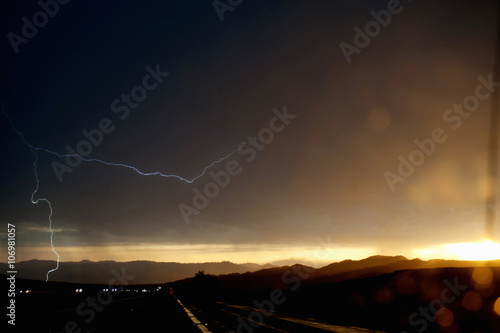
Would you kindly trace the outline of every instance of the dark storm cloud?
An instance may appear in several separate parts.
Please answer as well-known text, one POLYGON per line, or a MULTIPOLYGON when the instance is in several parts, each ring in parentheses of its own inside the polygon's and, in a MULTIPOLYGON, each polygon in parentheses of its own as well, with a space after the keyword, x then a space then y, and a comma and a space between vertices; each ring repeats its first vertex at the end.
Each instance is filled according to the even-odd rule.
MULTIPOLYGON (((492 71, 495 2, 401 2, 405 8, 348 64, 339 47, 340 42, 353 43, 355 25, 363 28, 372 18, 369 11, 386 9, 387 2, 278 1, 272 3, 261 1, 244 2, 221 23, 210 2, 146 3, 127 1, 112 5, 95 2, 69 4, 15 56, 5 38, 1 102, 31 144, 64 153, 67 145, 74 147, 84 138, 81 130, 97 128, 101 119, 110 118, 117 129, 106 135, 89 157, 132 165, 146 172, 158 171, 194 178, 205 166, 237 148, 238 144, 268 125, 274 108, 286 107, 298 117, 249 163, 235 156, 244 170, 187 226, 178 209, 179 203, 192 201, 194 188, 201 188, 212 179, 205 175, 191 185, 176 179, 140 176, 130 170, 84 162, 59 183, 52 169, 53 156, 39 152, 40 194, 53 201, 55 225, 63 230, 55 236, 64 245, 76 241, 95 245, 109 242, 196 243, 310 243, 320 234, 330 234, 338 241, 382 243, 410 237, 409 233, 423 235, 417 243, 424 242, 431 224, 444 231, 455 217, 476 221, 482 198, 476 185, 482 181, 486 148, 487 101, 458 131, 448 131, 449 138, 428 161, 392 194, 382 174, 397 167, 398 155, 407 155, 415 148, 413 140, 427 138, 434 127, 443 127, 442 112, 473 92, 478 74, 486 76, 492 71), (142 82, 146 66, 158 65, 170 75, 121 121, 112 111, 110 103, 142 82)), ((28 201, 34 185, 31 154, 6 123, 2 124, 2 220, 45 226, 46 210, 28 201)), ((19 30, 20 18, 34 9, 11 4, 7 30, 19 30)), ((213 167, 214 171, 224 170, 224 162, 213 167)), ((33 234, 33 243, 40 242, 39 234, 33 234)), ((462 237, 455 229, 449 235, 462 237)))

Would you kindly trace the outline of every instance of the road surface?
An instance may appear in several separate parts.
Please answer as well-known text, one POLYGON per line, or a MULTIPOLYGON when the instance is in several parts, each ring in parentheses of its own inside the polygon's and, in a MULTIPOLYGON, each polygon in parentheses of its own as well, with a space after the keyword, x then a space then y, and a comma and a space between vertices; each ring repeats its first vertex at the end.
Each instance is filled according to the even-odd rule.
POLYGON ((375 331, 358 328, 336 326, 311 318, 299 318, 277 313, 265 313, 251 306, 229 304, 220 302, 190 304, 184 301, 182 297, 164 292, 145 293, 125 292, 115 296, 110 303, 98 307, 85 306, 78 311, 79 306, 93 295, 64 296, 52 294, 30 295, 20 298, 18 302, 20 306, 17 318, 16 331, 29 331, 59 333, 150 332, 219 333, 255 333, 278 332, 319 333, 331 332, 344 333, 367 333, 375 331))
POLYGON ((333 325, 311 318, 297 318, 283 314, 273 313, 265 313, 253 307, 240 305, 235 305, 221 302, 217 302, 201 306, 187 306, 191 313, 201 322, 206 324, 207 329, 214 333, 260 333, 273 332, 322 333, 328 332, 347 333, 383 333, 383 332, 353 327, 348 327, 333 325))

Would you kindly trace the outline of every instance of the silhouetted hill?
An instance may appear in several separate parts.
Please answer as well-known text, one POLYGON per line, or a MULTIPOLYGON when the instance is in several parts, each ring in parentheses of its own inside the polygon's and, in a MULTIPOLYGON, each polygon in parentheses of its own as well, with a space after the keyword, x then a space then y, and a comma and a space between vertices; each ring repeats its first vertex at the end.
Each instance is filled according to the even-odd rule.
POLYGON ((402 256, 374 256, 358 261, 348 260, 326 266, 318 270, 312 274, 311 278, 304 282, 307 284, 313 284, 333 282, 337 282, 357 278, 380 275, 381 274, 393 272, 397 270, 412 269, 421 269, 423 261, 419 259, 408 260, 408 259, 402 256))
MULTIPOLYGON (((359 261, 347 260, 337 263, 333 263, 318 269, 298 264, 289 266, 275 267, 268 265, 260 265, 252 263, 236 264, 228 261, 203 263, 190 263, 186 264, 171 262, 133 261, 129 262, 103 261, 95 262, 86 260, 78 262, 62 262, 58 270, 50 273, 50 281, 81 283, 107 284, 113 276, 113 270, 119 272, 125 269, 126 274, 135 277, 132 281, 133 284, 158 284, 180 280, 192 277, 199 271, 203 271, 207 274, 218 275, 222 282, 231 287, 244 285, 246 289, 250 290, 254 289, 283 287, 283 275, 288 270, 304 272, 309 276, 303 281, 304 284, 312 284, 342 281, 355 278, 378 275, 393 272, 397 270, 447 267, 470 267, 481 265, 481 262, 442 260, 423 261, 419 259, 409 260, 402 256, 374 256, 359 261)), ((32 260, 16 263, 17 277, 34 280, 45 280, 47 271, 57 266, 55 261, 37 260, 32 260)), ((500 260, 490 263, 500 267, 500 260)), ((7 271, 5 262, 2 268, 7 271)))
MULTIPOLYGON (((425 261, 418 259, 409 260, 403 256, 374 256, 362 260, 356 261, 348 260, 332 264, 319 269, 312 273, 310 278, 303 282, 306 284, 312 284, 336 282, 358 278, 381 275, 382 274, 403 270, 433 268, 461 268, 482 266, 486 263, 482 261, 472 261, 440 260, 442 259, 425 261)), ((500 267, 500 260, 488 262, 488 265, 500 267)))
POLYGON ((211 299, 203 296, 197 289, 193 279, 187 279, 169 284, 184 302, 214 317, 219 307, 226 312, 241 314, 251 323, 253 318, 259 318, 258 313, 270 323, 277 318, 297 318, 297 323, 304 319, 348 327, 364 327, 367 332, 374 330, 385 332, 427 332, 432 333, 455 332, 485 332, 500 333, 500 315, 495 312, 494 307, 500 299, 500 261, 479 262, 438 260, 424 261, 418 259, 408 260, 400 257, 367 259, 357 262, 350 261, 329 266, 329 275, 315 275, 326 271, 301 265, 277 267, 249 273, 218 276, 219 284, 212 287, 211 299), (266 311, 276 311, 267 318, 266 311), (367 263, 370 267, 363 267, 361 262, 367 263))
MULTIPOLYGON (((269 267, 269 265, 260 265, 251 263, 239 264, 232 263, 228 261, 220 262, 196 263, 187 263, 187 264, 171 262, 167 263, 163 262, 139 261, 126 262, 106 261, 93 262, 93 261, 84 260, 79 262, 61 262, 58 270, 50 273, 50 281, 57 281, 79 283, 107 284, 110 279, 114 277, 113 270, 121 273, 123 269, 128 276, 135 276, 131 283, 136 284, 159 284, 177 280, 192 276, 199 271, 206 271, 204 273, 218 275, 232 273, 241 273, 258 270, 269 267)), ((17 263, 16 268, 18 272, 17 277, 27 279, 45 281, 47 271, 57 266, 55 261, 35 260, 31 260, 17 263)), ((5 262, 2 270, 7 271, 5 262)))
POLYGON ((322 276, 342 273, 359 269, 366 268, 394 263, 400 261, 407 261, 408 259, 403 256, 372 256, 358 261, 346 260, 328 265, 321 268, 316 271, 315 276, 318 277, 322 276))
POLYGON ((317 269, 304 265, 296 264, 292 266, 285 266, 266 269, 253 272, 249 272, 242 274, 232 274, 219 276, 219 279, 223 285, 227 288, 244 289, 248 290, 269 289, 277 288, 282 289, 286 289, 286 284, 283 280, 283 276, 288 272, 285 276, 295 274, 295 272, 301 272, 304 274, 308 274, 315 271, 317 269))
MULTIPOLYGON (((219 275, 218 278, 223 288, 244 291, 248 291, 268 289, 287 289, 293 284, 292 280, 299 278, 301 285, 313 285, 338 282, 349 280, 376 276, 397 271, 437 268, 462 268, 482 266, 485 262, 462 261, 446 260, 437 260, 423 261, 419 259, 415 259, 409 260, 403 256, 373 256, 368 258, 357 261, 349 260, 331 264, 318 269, 303 265, 298 264, 290 266, 274 267, 251 272, 226 274, 219 275)), ((189 289, 192 282, 191 277, 180 281, 175 281, 174 286, 184 290, 189 289)), ((495 261, 490 261, 487 265, 500 267, 500 260, 495 261)))

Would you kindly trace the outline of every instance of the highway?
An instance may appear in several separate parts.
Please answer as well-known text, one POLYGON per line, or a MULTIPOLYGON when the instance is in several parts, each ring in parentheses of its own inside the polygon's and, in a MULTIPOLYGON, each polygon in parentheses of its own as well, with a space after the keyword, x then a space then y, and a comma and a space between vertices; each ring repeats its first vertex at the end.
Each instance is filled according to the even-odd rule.
POLYGON ((90 307, 85 307, 84 316, 77 312, 78 305, 89 296, 84 295, 85 298, 75 299, 64 298, 64 303, 54 304, 53 300, 59 296, 53 294, 41 295, 30 295, 36 297, 25 297, 18 303, 23 305, 19 312, 18 320, 16 324, 16 331, 22 331, 60 333, 73 333, 146 332, 157 332, 160 326, 163 332, 174 332, 201 333, 196 327, 180 306, 174 297, 165 293, 155 292, 157 293, 123 293, 118 295, 108 304, 95 308, 101 310, 94 312, 95 316, 88 315, 90 307))
POLYGON ((297 318, 283 314, 271 313, 266 314, 259 310, 250 306, 236 305, 220 302, 216 302, 202 308, 195 306, 188 306, 190 311, 200 322, 205 323, 209 331, 215 333, 261 333, 272 332, 323 333, 327 332, 348 333, 383 333, 383 332, 353 327, 348 327, 333 325, 311 318, 297 318))
POLYGON ((366 333, 374 331, 358 328, 336 326, 311 318, 299 318, 277 313, 266 313, 246 305, 239 305, 217 302, 190 304, 180 296, 162 292, 152 293, 122 293, 116 296, 111 302, 100 307, 86 307, 84 311, 78 311, 79 304, 89 296, 85 295, 80 298, 64 299, 64 302, 49 304, 54 301, 55 294, 37 295, 32 295, 19 301, 24 305, 21 313, 31 315, 18 317, 17 329, 40 332, 61 333, 93 333, 116 332, 156 332, 160 326, 163 332, 202 333, 255 333, 278 332, 319 333, 329 332, 346 333, 366 333), (91 315, 90 308, 97 310, 91 315))

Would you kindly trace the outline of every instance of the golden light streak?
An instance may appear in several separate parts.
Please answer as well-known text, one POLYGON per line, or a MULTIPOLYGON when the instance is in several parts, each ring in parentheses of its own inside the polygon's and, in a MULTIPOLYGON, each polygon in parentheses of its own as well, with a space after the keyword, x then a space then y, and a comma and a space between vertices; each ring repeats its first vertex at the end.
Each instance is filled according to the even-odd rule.
POLYGON ((423 260, 434 259, 449 259, 456 260, 479 261, 483 261, 500 259, 500 243, 493 242, 489 240, 482 240, 484 241, 473 243, 475 242, 467 243, 455 243, 439 245, 420 249, 414 249, 413 252, 416 256, 423 260))
MULTIPOLYGON (((324 245, 294 246, 270 244, 175 244, 169 245, 147 244, 116 244, 109 246, 62 246, 64 253, 63 261, 77 261, 86 260, 99 261, 103 260, 126 261, 143 260, 165 262, 196 263, 230 261, 234 263, 251 263, 263 264, 291 260, 295 262, 318 267, 347 259, 358 260, 377 254, 379 249, 336 245, 332 246, 324 245)), ((50 253, 47 248, 37 247, 23 248, 19 255, 22 260, 30 260, 34 252, 38 255, 36 259, 51 260, 50 253)))

